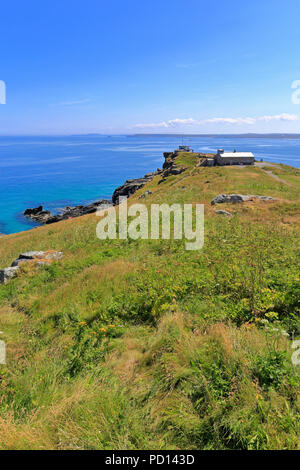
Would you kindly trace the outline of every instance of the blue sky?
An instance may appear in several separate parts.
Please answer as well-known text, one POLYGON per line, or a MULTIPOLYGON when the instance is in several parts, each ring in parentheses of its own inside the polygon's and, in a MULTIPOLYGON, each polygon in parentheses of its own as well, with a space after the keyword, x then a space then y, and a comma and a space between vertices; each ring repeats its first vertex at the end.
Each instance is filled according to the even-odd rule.
POLYGON ((0 79, 7 84, 7 103, 0 106, 0 134, 65 134, 94 132, 105 133, 168 132, 211 133, 274 132, 300 132, 300 91, 300 82, 292 89, 292 83, 300 79, 300 4, 299 0, 225 0, 153 0, 146 2, 131 0, 59 0, 18 0, 1 4, 0 79), (293 91, 297 99, 291 100, 293 91))

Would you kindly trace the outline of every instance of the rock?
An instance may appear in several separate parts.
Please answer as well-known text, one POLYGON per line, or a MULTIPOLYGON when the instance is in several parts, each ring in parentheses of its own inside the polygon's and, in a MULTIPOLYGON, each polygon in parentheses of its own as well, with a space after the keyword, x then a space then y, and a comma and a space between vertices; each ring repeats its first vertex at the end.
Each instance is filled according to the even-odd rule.
POLYGON ((51 261, 55 260, 60 259, 63 257, 63 252, 59 251, 31 251, 29 252, 21 253, 17 259, 13 261, 12 265, 10 266, 14 267, 18 266, 22 263, 32 261, 43 260, 35 264, 41 265, 49 262, 47 261, 51 261))
POLYGON ((16 260, 14 260, 11 266, 13 267, 18 266, 22 263, 34 260, 34 259, 43 258, 45 252, 41 251, 29 251, 31 252, 21 253, 19 256, 16 260))
POLYGON ((145 193, 139 196, 139 200, 140 199, 144 198, 150 195, 152 195, 152 191, 147 190, 146 192, 145 190, 145 193))
POLYGON ((221 194, 217 196, 211 201, 211 205, 213 205, 223 203, 240 203, 256 199, 264 200, 265 201, 274 200, 274 198, 267 196, 251 195, 231 194, 229 195, 221 194))
POLYGON ((251 196, 258 199, 270 201, 268 200, 274 200, 274 198, 269 196, 262 196, 254 195, 256 196, 251 196))
POLYGON ((29 218, 37 222, 45 223, 51 216, 51 213, 52 212, 43 210, 43 206, 37 206, 39 207, 28 209, 27 208, 24 212, 24 215, 29 218))
POLYGON ((13 261, 12 266, 0 270, 0 284, 7 283, 11 279, 16 276, 17 273, 20 268, 19 265, 25 262, 34 261, 37 266, 42 266, 48 264, 52 261, 60 259, 63 257, 63 252, 59 251, 54 251, 48 250, 50 251, 32 251, 21 253, 17 259, 13 261))
MULTIPOLYGON (((142 187, 147 183, 152 180, 154 176, 158 175, 162 175, 162 179, 157 183, 159 184, 165 181, 168 176, 172 175, 176 175, 180 174, 186 170, 186 168, 177 168, 175 161, 177 155, 173 152, 165 152, 164 155, 165 161, 163 165, 163 169, 158 168, 155 172, 151 173, 147 173, 144 177, 135 179, 128 180, 122 185, 115 190, 112 197, 113 204, 115 205, 119 204, 119 197, 129 197, 142 187)), ((145 197, 142 194, 141 198, 145 197)))
POLYGON ((164 155, 165 161, 163 165, 163 175, 162 173, 163 178, 166 178, 167 176, 180 174, 186 170, 187 169, 183 167, 181 168, 177 168, 177 166, 175 162, 177 156, 177 152, 165 152, 164 155))
POLYGON ((216 205, 214 204, 220 203, 229 202, 227 196, 225 194, 221 194, 217 196, 211 201, 211 205, 216 205))
POLYGON ((64 256, 62 251, 56 251, 54 252, 49 252, 44 255, 43 259, 50 260, 56 260, 60 259, 64 256))
POLYGON ((57 222, 71 218, 75 218, 84 215, 96 212, 99 206, 112 206, 112 202, 107 200, 101 200, 94 203, 90 204, 86 206, 80 205, 72 207, 67 206, 67 207, 63 209, 62 213, 54 215, 49 211, 44 211, 42 205, 34 209, 27 209, 24 213, 25 216, 29 217, 33 220, 45 224, 49 224, 57 222))
POLYGON ((162 178, 162 179, 158 181, 158 185, 165 182, 167 179, 166 178, 162 178))
POLYGON ((185 167, 179 168, 174 167, 172 168, 168 171, 167 176, 172 175, 178 175, 184 172, 186 169, 185 167))
POLYGON ((229 212, 225 210, 219 210, 215 211, 216 213, 217 214, 224 215, 230 217, 232 217, 232 214, 229 212))
POLYGON ((19 269, 18 265, 14 267, 10 267, 6 268, 0 270, 0 284, 5 284, 11 279, 16 276, 19 269))
POLYGON ((43 206, 39 206, 35 208, 30 208, 25 210, 24 215, 27 216, 33 216, 38 214, 43 211, 43 206))
POLYGON ((121 186, 116 189, 113 194, 112 199, 114 205, 120 204, 119 203, 119 198, 122 197, 128 197, 133 194, 147 183, 153 179, 154 175, 152 172, 150 176, 146 176, 146 175, 142 178, 140 178, 128 180, 121 186))
POLYGON ((236 194, 232 194, 228 196, 229 200, 229 202, 234 203, 239 203, 248 201, 251 197, 247 195, 236 194))
POLYGON ((27 262, 32 260, 29 259, 16 259, 16 261, 15 259, 11 265, 11 267, 15 267, 20 265, 22 263, 27 262))
POLYGON ((19 257, 19 259, 27 259, 42 258, 44 256, 45 252, 43 251, 28 251, 30 252, 25 252, 20 254, 19 257))

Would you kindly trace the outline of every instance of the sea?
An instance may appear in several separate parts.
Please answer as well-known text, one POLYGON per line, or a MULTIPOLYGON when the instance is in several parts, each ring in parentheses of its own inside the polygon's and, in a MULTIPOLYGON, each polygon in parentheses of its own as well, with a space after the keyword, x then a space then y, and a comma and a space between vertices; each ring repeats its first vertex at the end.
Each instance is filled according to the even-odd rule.
POLYGON ((164 152, 173 150, 182 144, 191 146, 195 151, 214 152, 220 147, 228 151, 252 151, 256 159, 289 165, 300 168, 300 138, 269 136, 264 137, 227 135, 201 136, 158 135, 74 135, 76 136, 26 137, 0 137, 0 233, 5 234, 14 233, 30 229, 37 225, 24 217, 23 213, 25 209, 41 205, 56 214, 66 206, 91 203, 101 199, 110 199, 115 188, 122 184, 127 179, 139 177, 162 166, 164 152))

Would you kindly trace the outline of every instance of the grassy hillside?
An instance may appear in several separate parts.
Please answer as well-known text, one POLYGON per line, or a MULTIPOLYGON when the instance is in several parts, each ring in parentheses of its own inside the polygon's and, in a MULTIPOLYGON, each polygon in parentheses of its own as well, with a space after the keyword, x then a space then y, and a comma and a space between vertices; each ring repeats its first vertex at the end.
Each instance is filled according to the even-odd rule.
POLYGON ((97 240, 95 229, 99 220, 94 214, 0 238, 0 267, 8 266, 22 251, 55 249, 64 251, 64 259, 39 269, 29 263, 23 266, 17 278, 0 287, 0 329, 7 346, 7 365, 0 366, 0 449, 299 449, 300 367, 291 363, 291 340, 300 337, 300 281, 299 277, 300 175, 296 169, 286 166, 207 168, 198 166, 197 155, 183 153, 175 163, 188 169, 183 174, 170 176, 159 185, 159 175, 128 200, 146 203, 205 203, 205 245, 201 251, 185 251, 185 240, 97 240), (267 202, 257 201, 217 207, 232 212, 232 219, 217 214, 209 202, 220 193, 241 193, 273 196, 276 200, 267 202), (137 199, 148 189, 153 192, 143 200, 137 199))

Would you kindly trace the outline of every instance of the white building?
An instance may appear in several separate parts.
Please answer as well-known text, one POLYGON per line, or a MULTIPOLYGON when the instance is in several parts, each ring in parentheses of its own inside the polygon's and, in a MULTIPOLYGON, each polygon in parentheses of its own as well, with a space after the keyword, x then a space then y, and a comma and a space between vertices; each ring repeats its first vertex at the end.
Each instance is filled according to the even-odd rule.
POLYGON ((222 149, 219 149, 216 156, 216 160, 217 164, 221 166, 230 165, 253 165, 255 161, 255 160, 254 156, 252 152, 226 152, 222 149))

